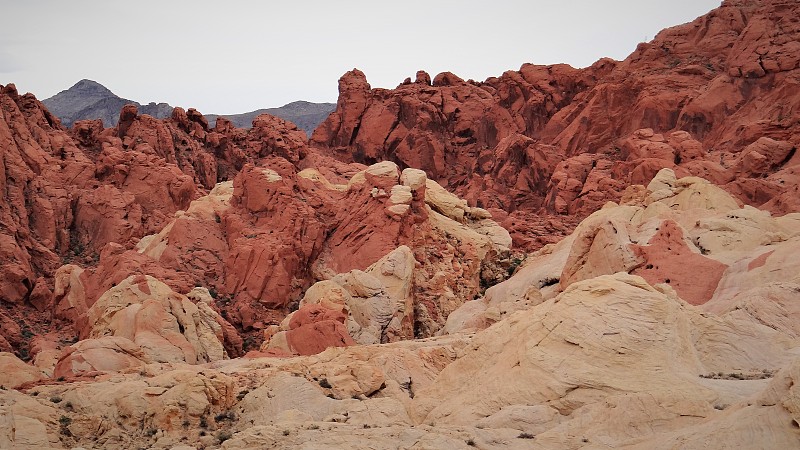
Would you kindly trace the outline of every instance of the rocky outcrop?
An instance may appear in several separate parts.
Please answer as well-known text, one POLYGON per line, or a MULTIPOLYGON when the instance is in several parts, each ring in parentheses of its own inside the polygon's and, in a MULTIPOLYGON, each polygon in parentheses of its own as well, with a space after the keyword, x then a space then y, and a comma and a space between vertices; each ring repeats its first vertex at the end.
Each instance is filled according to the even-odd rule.
POLYGON ((132 275, 104 293, 89 306, 79 275, 70 279, 64 302, 76 300, 72 309, 60 308, 75 316, 73 320, 79 331, 80 341, 64 350, 54 369, 54 377, 77 376, 85 373, 121 371, 153 362, 184 362, 190 364, 197 364, 228 358, 227 349, 234 348, 233 356, 239 356, 241 349, 241 340, 231 339, 231 327, 210 305, 213 301, 207 293, 192 291, 189 298, 176 293, 167 285, 150 276, 132 275))
POLYGON ((751 276, 766 282, 757 274, 776 273, 770 281, 793 282, 792 263, 786 262, 785 271, 767 263, 780 265, 783 257, 794 249, 800 229, 798 213, 773 218, 768 212, 746 206, 742 208, 730 194, 705 180, 694 177, 677 178, 671 169, 662 169, 647 186, 632 186, 627 190, 624 204, 609 203, 583 221, 569 237, 555 245, 547 246, 521 262, 514 277, 488 289, 483 300, 467 303, 449 317, 443 332, 483 329, 506 315, 550 299, 579 281, 620 272, 638 275, 654 286, 668 285, 682 300, 695 305, 718 305, 732 301, 731 297, 754 286, 748 281, 751 276))
MULTIPOLYGON (((245 166, 231 185, 222 183, 178 215, 158 234, 144 237, 138 244, 139 257, 149 261, 121 267, 158 277, 156 267, 164 267, 163 280, 181 292, 189 285, 202 285, 214 289, 224 314, 246 330, 265 330, 269 324, 285 323, 281 331, 289 332, 290 319, 283 320, 291 305, 302 304, 303 293, 318 279, 350 290, 351 300, 364 304, 346 306, 359 312, 347 320, 351 335, 359 342, 380 342, 431 335, 442 325, 449 312, 480 293, 483 284, 497 276, 495 259, 508 253, 511 241, 507 232, 490 219, 488 211, 470 207, 414 168, 401 172, 393 162, 381 163, 365 168, 344 184, 333 184, 317 170, 305 169, 299 172, 284 158, 273 157, 265 167, 245 166)), ((96 270, 83 277, 88 285, 115 278, 104 268, 114 260, 103 255, 96 270)), ((311 303, 348 303, 343 299, 323 301, 325 289, 312 302, 313 288, 305 294, 311 303)), ((288 352, 287 341, 281 335, 282 349, 288 352)))
MULTIPOLYGON (((271 337, 263 350, 273 355, 322 353, 302 357, 276 358, 253 352, 246 358, 214 360, 200 366, 184 365, 205 348, 198 323, 216 330, 214 348, 221 349, 220 328, 191 312, 212 298, 200 287, 185 298, 150 277, 131 277, 103 295, 87 312, 90 338, 69 346, 52 372, 65 381, 43 385, 44 371, 23 384, 31 395, 0 389, 0 437, 11 445, 66 446, 174 446, 181 441, 197 447, 221 444, 225 448, 298 445, 313 438, 321 444, 358 446, 363 439, 388 446, 428 442, 433 446, 494 446, 503 441, 511 448, 564 448, 595 442, 612 447, 666 448, 683 442, 719 442, 718 449, 734 445, 790 447, 796 442, 796 396, 798 329, 796 256, 800 223, 796 213, 778 218, 749 206, 742 207, 724 190, 698 177, 677 178, 669 169, 660 171, 647 186, 633 186, 624 193, 625 204, 609 204, 582 222, 570 237, 538 252, 520 264, 511 278, 487 290, 485 299, 468 302, 451 314, 439 337, 366 345, 356 343, 394 340, 391 330, 403 334, 409 295, 416 301, 424 269, 412 245, 400 246, 364 270, 344 271, 307 289, 300 306, 271 337), (38 429, 37 442, 8 430, 38 429), (107 427, 97 428, 99 420, 112 420, 107 427), (690 273, 686 266, 707 268, 690 273), (149 345, 165 338, 170 344, 149 345)), ((428 220, 462 240, 483 213, 442 192, 419 172, 407 169, 402 175, 388 163, 363 171, 349 186, 332 184, 313 171, 300 175, 284 172, 290 180, 311 180, 320 193, 389 189, 381 204, 385 220, 395 220, 390 207, 427 208, 428 220), (426 201, 415 203, 414 193, 424 188, 426 201)), ((224 185, 179 215, 224 226, 238 210, 233 193, 224 185)), ((83 272, 71 266, 63 269, 58 297, 74 306, 83 272)), ((144 240, 146 252, 168 254, 170 232, 144 240)), ((278 170, 260 171, 267 185, 285 180, 278 170)), ((498 234, 479 235, 497 247, 498 234)))
POLYGON ((41 370, 22 361, 13 354, 5 352, 0 352, 0 368, 2 368, 0 379, 0 385, 5 389, 11 389, 16 388, 24 384, 37 381, 46 378, 46 374, 41 370))
MULTIPOLYGON (((141 113, 133 104, 122 109, 118 128, 104 128, 101 121, 81 121, 68 131, 31 94, 19 95, 13 85, 0 87, 0 139, 2 146, 0 157, 0 243, 0 299, 5 304, 17 305, 14 314, 0 313, 0 320, 19 321, 27 331, 35 334, 47 331, 38 327, 49 323, 51 310, 57 320, 73 320, 79 313, 73 308, 86 309, 105 291, 134 273, 142 273, 159 277, 185 295, 200 279, 168 268, 193 260, 199 271, 214 266, 218 261, 209 245, 204 264, 199 264, 200 254, 188 255, 165 268, 132 249, 143 236, 162 231, 177 212, 188 209, 191 202, 206 193, 220 180, 232 179, 245 165, 278 155, 297 165, 308 153, 304 133, 285 121, 266 115, 259 116, 251 130, 238 130, 222 119, 214 129, 196 110, 175 109, 169 119, 159 120, 141 113), (63 263, 72 263, 88 271, 80 276, 87 304, 77 305, 74 297, 63 302, 67 284, 56 286, 56 271, 63 263)), ((29 351, 29 343, 11 328, 4 326, 0 348, 17 352, 23 358, 29 351)), ((205 229, 183 229, 184 235, 209 231, 205 229)), ((212 279, 214 274, 209 270, 201 279, 212 279)), ((177 248, 182 251, 188 242, 177 248)))
POLYGON ((354 69, 339 80, 340 97, 335 111, 315 132, 311 142, 341 160, 368 163, 384 160, 425 170, 431 178, 478 207, 502 209, 508 216, 494 213, 502 225, 511 230, 517 245, 533 250, 548 242, 537 236, 544 230, 567 235, 576 221, 560 229, 549 222, 565 222, 563 215, 586 217, 609 200, 617 201, 629 184, 646 184, 661 168, 673 168, 679 176, 698 175, 724 187, 745 203, 780 213, 799 211, 792 199, 796 184, 794 150, 799 143, 797 110, 800 94, 796 80, 800 62, 800 49, 793 43, 800 34, 800 27, 793 21, 794 7, 783 0, 757 2, 724 1, 720 8, 689 23, 664 30, 621 62, 604 59, 582 70, 563 65, 539 66, 528 64, 483 82, 465 81, 450 73, 439 74, 429 83, 427 74, 392 89, 371 89, 363 73, 354 69))
MULTIPOLYGON (((133 446, 175 447, 180 442, 194 447, 219 445, 232 449, 259 446, 293 447, 314 438, 316 445, 363 447, 364 440, 390 448, 424 443, 438 447, 567 448, 595 443, 610 447, 665 448, 687 442, 723 449, 733 445, 791 447, 798 441, 792 420, 797 420, 797 335, 788 328, 765 326, 760 320, 779 315, 753 315, 755 311, 737 308, 719 314, 684 303, 666 283, 653 287, 641 277, 619 273, 577 281, 556 297, 503 318, 492 327, 472 335, 463 334, 377 345, 331 348, 317 355, 291 358, 247 358, 219 361, 203 366, 146 365, 112 377, 97 377, 91 382, 30 386, 27 394, 0 390, 0 406, 6 421, 0 422, 0 436, 11 445, 33 438, 7 431, 13 428, 39 430, 38 437, 63 436, 50 447, 133 446), (106 427, 96 428, 101 417, 110 422, 106 427), (659 427, 651 427, 653 417, 658 417, 659 427)), ((791 312, 784 324, 797 323, 791 312)), ((322 308, 318 303, 304 309, 322 308)))
POLYGON ((263 352, 276 348, 288 353, 309 354, 318 353, 330 346, 383 343, 414 338, 415 306, 412 291, 416 262, 410 248, 402 245, 363 271, 357 269, 314 284, 305 293, 298 310, 286 317, 280 326, 271 326, 265 332, 268 337, 262 347, 263 352), (296 328, 302 323, 316 323, 321 321, 330 321, 331 331, 320 335, 333 337, 332 344, 327 345, 323 339, 317 339, 318 347, 313 348, 311 353, 304 351, 296 343, 301 331, 296 328), (305 317, 315 318, 310 320, 305 317))

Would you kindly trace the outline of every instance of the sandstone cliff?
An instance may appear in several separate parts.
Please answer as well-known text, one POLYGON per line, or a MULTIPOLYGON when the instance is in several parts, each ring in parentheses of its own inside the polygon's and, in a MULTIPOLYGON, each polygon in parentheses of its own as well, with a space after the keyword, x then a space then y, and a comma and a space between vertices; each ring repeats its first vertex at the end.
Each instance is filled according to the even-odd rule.
POLYGON ((585 217, 608 200, 617 200, 628 184, 645 184, 663 167, 673 168, 678 174, 703 176, 733 192, 741 201, 779 213, 798 210, 792 194, 796 187, 794 148, 798 145, 800 47, 800 27, 794 19, 797 5, 790 1, 724 1, 721 7, 690 23, 661 31, 652 42, 642 43, 625 61, 601 60, 582 70, 563 65, 539 66, 529 64, 482 82, 466 81, 447 71, 432 78, 422 71, 393 90, 371 89, 364 74, 354 69, 340 78, 338 108, 316 131, 311 141, 341 160, 368 163, 388 159, 402 166, 424 169, 430 177, 477 206, 492 210, 514 237, 515 243, 533 250, 550 241, 543 234, 564 235, 574 224, 562 215, 585 217))

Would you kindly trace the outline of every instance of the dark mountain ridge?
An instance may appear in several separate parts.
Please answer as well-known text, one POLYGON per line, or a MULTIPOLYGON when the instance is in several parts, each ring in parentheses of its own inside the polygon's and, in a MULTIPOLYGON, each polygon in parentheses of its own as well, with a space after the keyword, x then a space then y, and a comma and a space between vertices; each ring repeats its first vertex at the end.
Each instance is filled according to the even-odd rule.
MULTIPOLYGON (((159 119, 171 117, 173 106, 166 103, 157 103, 141 104, 136 101, 119 97, 100 83, 87 79, 83 79, 68 89, 42 101, 49 111, 56 115, 66 127, 70 127, 79 120, 92 120, 101 119, 106 126, 117 126, 121 109, 128 104, 136 105, 140 114, 146 114, 159 119)), ((216 122, 217 117, 225 116, 238 128, 251 128, 253 119, 259 115, 266 113, 293 122, 308 135, 335 109, 335 103, 315 103, 304 101, 296 101, 277 108, 267 108, 245 113, 229 115, 206 114, 211 126, 216 122)))

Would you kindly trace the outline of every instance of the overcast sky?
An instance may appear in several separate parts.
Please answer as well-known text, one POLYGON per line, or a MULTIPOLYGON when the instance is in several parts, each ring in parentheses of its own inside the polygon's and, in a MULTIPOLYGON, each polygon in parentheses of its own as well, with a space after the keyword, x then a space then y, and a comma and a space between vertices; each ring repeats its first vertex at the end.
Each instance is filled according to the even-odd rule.
POLYGON ((549 64, 564 62, 577 67, 587 66, 603 56, 622 60, 642 41, 651 40, 660 29, 691 21, 721 4, 719 0, 635 0, 425 1, 411 0, 394 2, 341 0, 313 1, 202 1, 148 0, 126 1, 0 0, 3 24, 0 28, 0 84, 15 83, 21 92, 32 92, 40 99, 47 98, 85 78, 100 82, 119 96, 145 103, 157 101, 177 106, 194 107, 204 113, 229 114, 282 105, 295 100, 336 102, 338 77, 355 67, 363 70, 372 86, 393 88, 421 68, 433 75, 448 70, 466 79, 482 80, 520 67, 522 63, 549 64))

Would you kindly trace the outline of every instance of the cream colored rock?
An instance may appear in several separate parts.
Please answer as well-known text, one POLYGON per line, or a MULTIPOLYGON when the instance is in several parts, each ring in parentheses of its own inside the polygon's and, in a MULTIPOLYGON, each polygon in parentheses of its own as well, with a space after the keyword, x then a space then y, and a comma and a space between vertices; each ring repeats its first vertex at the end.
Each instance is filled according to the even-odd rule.
POLYGON ((63 449, 59 436, 58 430, 60 413, 52 402, 48 401, 43 402, 20 392, 8 390, 0 390, 0 448, 7 449, 35 449, 40 450, 63 449))
POLYGON ((429 214, 429 220, 434 229, 445 235, 454 236, 459 240, 472 243, 477 252, 477 257, 482 261, 489 253, 498 254, 508 248, 506 247, 498 248, 491 237, 485 234, 480 233, 472 227, 441 214, 434 211, 429 214))
POLYGON ((676 180, 674 172, 670 169, 662 169, 651 182, 648 186, 648 190, 652 193, 648 198, 649 202, 662 202, 672 209, 682 211, 697 209, 725 212, 731 210, 739 209, 740 205, 732 196, 720 188, 701 178, 695 177, 687 177, 676 180))
POLYGON ((126 279, 102 295, 86 314, 89 329, 83 330, 81 335, 86 338, 98 338, 104 336, 116 336, 126 338, 140 346, 147 356, 154 361, 183 361, 194 364, 222 359, 226 357, 222 344, 223 337, 217 314, 205 303, 194 304, 185 297, 172 291, 167 285, 150 276, 133 276, 126 279))
POLYGON ((391 204, 398 205, 407 205, 411 203, 412 197, 412 189, 408 186, 396 185, 391 188, 391 191, 389 201, 391 204))
POLYGON ((389 190, 398 183, 400 174, 398 166, 394 162, 388 161, 384 161, 370 166, 363 172, 366 180, 369 184, 379 189, 389 190))
POLYGON ((534 435, 537 435, 552 428, 562 422, 562 417, 557 409, 546 405, 536 405, 532 406, 524 405, 512 405, 502 409, 496 413, 477 421, 477 426, 485 428, 510 428, 534 435))
MULTIPOLYGON (((797 301, 797 294, 800 290, 800 264, 797 255, 800 250, 800 238, 795 237, 785 242, 759 248, 757 255, 742 259, 728 268, 724 274, 714 295, 710 301, 703 305, 704 310, 726 318, 755 323, 776 331, 789 338, 800 338, 800 305, 797 301)), ((791 345, 792 341, 785 345, 791 345)))
POLYGON ((280 372, 267 379, 264 384, 249 392, 237 406, 242 416, 247 420, 259 425, 282 420, 290 410, 292 415, 308 415, 313 420, 319 421, 339 410, 337 401, 328 397, 321 387, 306 379, 280 372))
POLYGON ((300 304, 319 304, 327 309, 338 310, 345 312, 349 311, 349 305, 352 300, 352 296, 345 287, 333 280, 324 280, 316 283, 307 289, 300 304))
POLYGON ((411 168, 407 168, 402 171, 400 178, 400 182, 405 186, 409 187, 412 191, 416 191, 422 188, 426 187, 427 179, 426 173, 422 170, 411 168))
POLYGON ((369 450, 378 448, 390 450, 413 449, 449 449, 500 448, 512 450, 523 450, 531 448, 531 441, 527 439, 518 439, 519 432, 514 430, 487 430, 476 428, 454 427, 432 427, 423 425, 414 427, 398 425, 386 426, 364 424, 368 427, 353 425, 349 423, 314 422, 303 426, 289 428, 285 426, 260 426, 237 433, 220 447, 227 450, 261 448, 296 449, 308 450, 321 449, 338 449, 369 450))
POLYGON ((684 403, 683 414, 708 415, 720 394, 702 383, 699 375, 715 370, 737 371, 761 368, 765 365, 778 363, 790 354, 791 345, 775 339, 775 330, 753 324, 749 326, 704 317, 694 308, 685 306, 678 298, 660 293, 639 277, 617 274, 612 276, 602 276, 573 284, 561 295, 534 308, 514 314, 477 335, 472 344, 473 351, 447 367, 430 387, 418 393, 414 400, 418 407, 416 420, 435 423, 468 424, 515 404, 548 404, 568 416, 583 405, 601 402, 606 398, 625 392, 653 396, 662 405, 684 403), (736 340, 730 338, 735 335, 748 338, 736 340))
POLYGON ((347 423, 328 422, 315 422, 296 427, 276 426, 260 426, 237 433, 220 447, 226 450, 260 448, 293 449, 311 450, 318 449, 345 449, 361 450, 384 449, 391 450, 414 449, 447 449, 500 448, 512 450, 521 450, 530 449, 532 444, 531 440, 518 438, 519 432, 511 429, 496 430, 462 427, 433 427, 421 425, 415 427, 398 425, 381 426, 367 423, 367 427, 347 423))
POLYGON ((466 211, 470 209, 466 201, 447 191, 436 182, 429 179, 426 182, 425 201, 433 210, 448 218, 460 223, 464 223, 466 211))
POLYGON ((88 448, 127 448, 152 447, 156 440, 175 441, 167 449, 181 441, 175 435, 192 429, 192 442, 198 438, 196 430, 215 425, 214 417, 218 414, 230 410, 237 400, 234 379, 216 371, 208 374, 202 368, 183 365, 163 370, 156 366, 149 366, 133 373, 98 379, 91 383, 42 386, 36 388, 36 397, 43 405, 54 405, 50 399, 57 397, 61 399, 55 417, 45 425, 48 431, 52 430, 58 436, 61 425, 66 427, 78 443, 88 448))
POLYGON ((86 339, 66 348, 54 369, 54 377, 70 377, 92 372, 118 372, 142 366, 151 361, 139 345, 124 337, 112 336, 106 336, 95 339, 86 339))
POLYGON ((653 199, 660 196, 663 191, 666 195, 664 196, 669 196, 677 185, 677 179, 673 169, 665 168, 660 170, 650 182, 647 187, 647 190, 653 194, 653 199))
POLYGON ((473 208, 467 217, 476 217, 476 220, 468 223, 469 227, 478 233, 489 238, 493 245, 496 252, 500 254, 507 252, 512 248, 512 239, 508 231, 492 220, 484 214, 473 214, 476 210, 485 211, 478 208, 473 208))
POLYGON ((669 449, 678 447, 691 448, 727 449, 732 448, 795 448, 798 444, 797 425, 800 421, 800 391, 797 386, 800 379, 800 359, 795 359, 793 363, 778 373, 765 389, 752 400, 727 407, 709 420, 653 436, 645 440, 634 441, 626 448, 641 449, 669 449))
MULTIPOLYGON (((401 246, 370 266, 366 271, 354 270, 314 284, 307 291, 300 303, 301 307, 307 304, 317 304, 331 310, 345 313, 348 318, 346 324, 350 335, 360 344, 372 344, 413 338, 413 298, 411 290, 416 262, 412 252, 407 246, 401 246)), ((289 350, 285 335, 280 333, 289 330, 291 315, 281 325, 278 332, 270 332, 270 339, 266 345, 266 349, 274 348, 289 350)))
POLYGON ((63 352, 63 345, 58 333, 51 332, 45 335, 37 336, 31 340, 30 354, 33 355, 32 364, 44 372, 48 377, 52 377, 54 369, 63 352))
POLYGON ((387 342, 392 342, 397 340, 413 338, 413 301, 411 289, 416 261, 410 248, 406 246, 400 246, 369 267, 366 272, 376 278, 383 287, 385 293, 391 301, 391 307, 392 315, 382 334, 382 343, 384 335, 387 342))
POLYGON ((74 321, 88 310, 85 291, 83 284, 80 279, 83 269, 76 265, 68 264, 60 267, 55 273, 54 306, 54 316, 65 320, 74 321))
POLYGON ((267 168, 262 168, 261 171, 264 176, 269 183, 277 182, 282 180, 282 178, 278 173, 271 169, 267 168))
POLYGON ((555 296, 561 291, 559 281, 567 261, 575 237, 574 233, 558 243, 546 246, 529 256, 520 266, 512 277, 487 289, 485 295, 479 300, 468 302, 449 315, 447 321, 440 334, 449 334, 457 332, 468 332, 481 330, 496 322, 507 314, 523 309, 527 309, 555 296))
POLYGON ((47 378, 47 374, 37 367, 29 365, 22 361, 13 354, 6 352, 0 352, 0 386, 7 388, 15 388, 25 383, 36 381, 47 378))
POLYGON ((569 256, 560 277, 560 284, 562 289, 577 281, 593 278, 598 275, 611 274, 618 272, 628 272, 640 264, 641 260, 630 245, 632 239, 629 233, 628 225, 638 212, 637 208, 621 206, 603 209, 593 214, 585 220, 576 228, 569 256))
POLYGON ((400 218, 408 214, 410 210, 410 206, 406 204, 395 204, 386 208, 387 214, 391 217, 396 217, 400 218))
MULTIPOLYGON (((176 220, 183 218, 183 220, 217 221, 224 212, 230 208, 230 203, 233 193, 233 181, 217 183, 208 195, 193 200, 186 212, 178 211, 175 215, 175 219, 169 222, 159 233, 142 237, 136 246, 136 251, 147 255, 156 260, 160 260, 169 245, 169 236, 176 224, 176 220)), ((272 177, 273 181, 279 181, 281 176, 269 169, 264 169, 266 177, 272 177)))
MULTIPOLYGON (((322 185, 325 189, 339 191, 344 191, 348 190, 348 185, 338 184, 333 184, 323 175, 319 171, 315 169, 308 168, 301 171, 297 174, 298 178, 306 179, 322 185)), ((364 181, 362 172, 361 182, 364 181)))
MULTIPOLYGON (((676 180, 673 172, 665 168, 650 184, 646 196, 629 199, 628 205, 610 203, 584 220, 570 236, 549 252, 549 256, 536 256, 536 269, 520 269, 517 276, 490 289, 487 293, 488 300, 496 298, 495 291, 506 301, 518 302, 525 298, 549 298, 574 282, 600 275, 646 269, 666 263, 665 268, 655 267, 650 279, 654 282, 670 278, 670 272, 688 264, 696 264, 707 258, 731 267, 730 271, 735 271, 739 261, 767 252, 800 233, 797 214, 774 219, 767 213, 750 207, 740 208, 730 195, 701 179, 692 177, 676 180), (663 247, 648 248, 659 233, 659 229, 673 227, 672 222, 678 225, 676 232, 682 235, 681 240, 670 243, 664 236, 660 237, 663 247), (674 254, 678 249, 670 249, 672 245, 679 245, 684 256, 668 263, 658 252, 674 254), (536 283, 549 284, 553 280, 559 280, 559 289, 536 293, 540 288, 536 283), (563 267, 562 273, 556 275, 550 267, 563 267)), ((701 303, 709 298, 711 294, 693 293, 687 287, 691 273, 682 273, 684 287, 678 286, 679 295, 690 295, 692 301, 701 303)), ((705 281, 711 286, 711 293, 717 281, 707 275, 705 281)), ((515 309, 511 305, 506 305, 505 310, 515 309)))
POLYGON ((438 335, 451 334, 461 332, 473 332, 484 329, 497 320, 487 319, 487 305, 484 301, 478 300, 466 302, 460 307, 454 311, 449 315, 445 324, 440 331, 438 335))
POLYGON ((700 219, 689 233, 692 240, 698 247, 716 259, 730 264, 762 251, 758 248, 781 242, 800 234, 800 227, 792 217, 800 218, 800 214, 794 214, 779 218, 772 218, 768 212, 746 206, 742 209, 730 211, 726 214, 700 219))
POLYGON ((201 287, 196 287, 189 291, 186 295, 186 297, 196 303, 203 303, 207 305, 211 305, 215 302, 208 289, 209 288, 201 287))
POLYGON ((214 220, 230 207, 230 203, 233 193, 233 181, 218 182, 211 191, 207 195, 192 201, 185 213, 202 220, 214 220))

